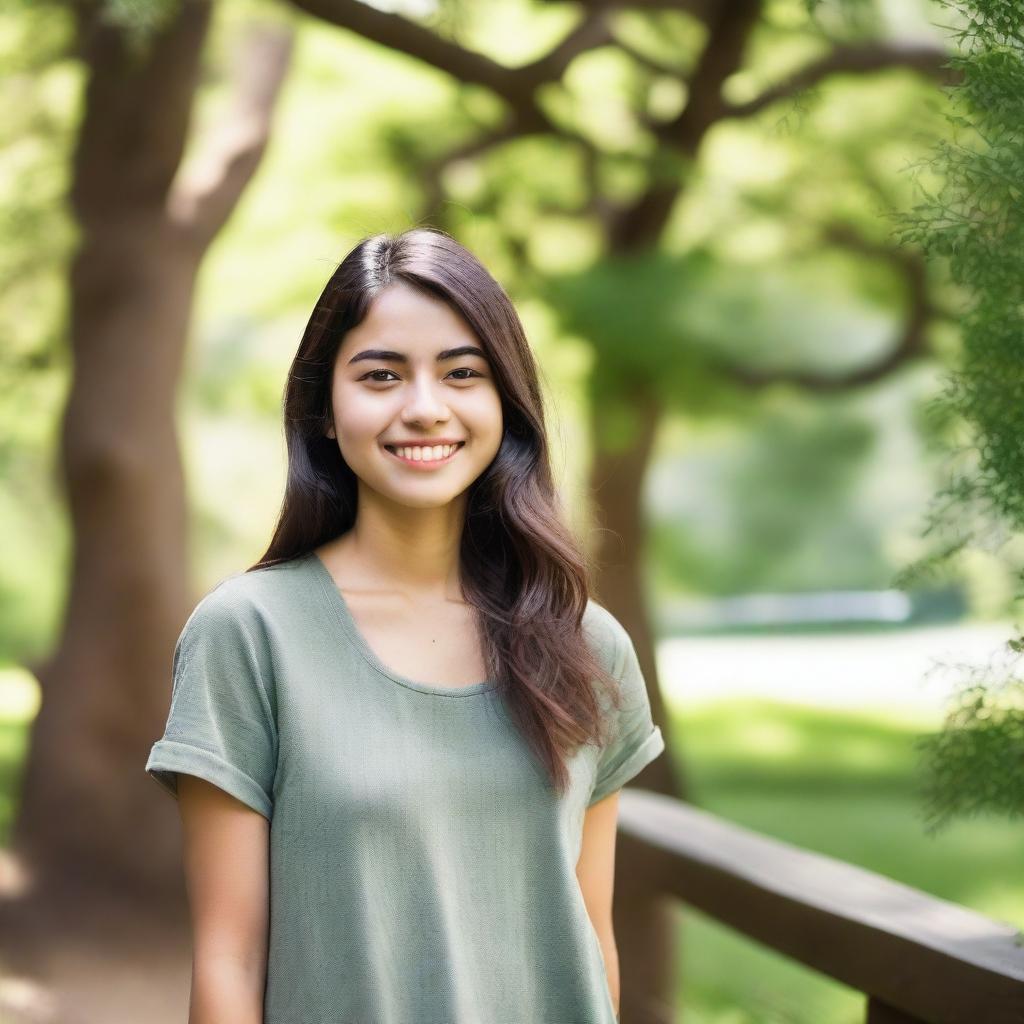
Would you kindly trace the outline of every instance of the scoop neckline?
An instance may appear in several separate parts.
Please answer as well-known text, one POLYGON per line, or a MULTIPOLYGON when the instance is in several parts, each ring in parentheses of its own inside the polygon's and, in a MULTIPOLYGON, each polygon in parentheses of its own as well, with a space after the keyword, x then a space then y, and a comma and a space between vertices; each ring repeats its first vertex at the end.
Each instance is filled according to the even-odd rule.
POLYGON ((449 697, 463 697, 491 690, 497 686, 497 680, 490 678, 476 683, 463 686, 454 686, 414 680, 396 672, 384 664, 372 649, 359 628, 344 596, 323 560, 314 549, 308 553, 308 559, 330 604, 334 606, 340 621, 353 644, 371 668, 384 677, 404 687, 424 693, 449 697))

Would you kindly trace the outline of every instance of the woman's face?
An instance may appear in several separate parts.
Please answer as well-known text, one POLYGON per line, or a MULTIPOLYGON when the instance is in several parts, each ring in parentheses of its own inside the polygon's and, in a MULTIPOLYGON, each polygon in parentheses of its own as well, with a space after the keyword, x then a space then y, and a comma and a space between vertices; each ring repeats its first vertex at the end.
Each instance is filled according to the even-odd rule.
POLYGON ((429 297, 401 281, 378 293, 363 321, 347 333, 337 354, 332 381, 333 428, 327 434, 337 438, 342 457, 364 485, 394 503, 417 508, 440 508, 459 496, 481 475, 496 455, 504 432, 500 397, 484 348, 465 320, 443 301, 429 297))

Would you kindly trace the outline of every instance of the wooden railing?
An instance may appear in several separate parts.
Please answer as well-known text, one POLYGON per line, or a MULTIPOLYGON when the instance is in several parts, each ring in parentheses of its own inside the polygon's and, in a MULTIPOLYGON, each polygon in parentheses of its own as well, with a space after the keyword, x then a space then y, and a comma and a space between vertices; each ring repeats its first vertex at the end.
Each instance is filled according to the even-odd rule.
POLYGON ((760 834, 668 797, 645 790, 626 788, 620 798, 619 844, 633 846, 627 855, 631 864, 642 863, 650 885, 762 944, 865 994, 867 1024, 1022 1024, 1024 1020, 1024 935, 1012 926, 847 863, 760 834))

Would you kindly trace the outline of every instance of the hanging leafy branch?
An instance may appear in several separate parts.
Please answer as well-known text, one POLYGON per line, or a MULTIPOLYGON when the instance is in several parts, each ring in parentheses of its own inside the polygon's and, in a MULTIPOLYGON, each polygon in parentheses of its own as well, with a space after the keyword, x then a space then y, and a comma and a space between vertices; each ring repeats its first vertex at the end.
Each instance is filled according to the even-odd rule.
MULTIPOLYGON (((896 218, 899 243, 921 247, 927 258, 943 261, 963 298, 960 349, 953 368, 931 410, 949 436, 951 479, 935 498, 925 533, 937 536, 936 549, 900 574, 902 584, 942 565, 968 546, 998 549, 1024 530, 1024 106, 1024 7, 1015 0, 937 0, 961 25, 952 29, 960 48, 948 65, 961 71, 960 81, 947 88, 950 137, 936 142, 933 157, 911 169, 924 201, 896 218), (939 181, 930 191, 923 178, 939 181)), ((1008 640, 1002 660, 964 674, 940 732, 919 738, 927 827, 932 833, 955 818, 987 812, 1016 817, 1024 815, 1024 682, 1017 668, 1024 646, 1024 635, 1008 640)))

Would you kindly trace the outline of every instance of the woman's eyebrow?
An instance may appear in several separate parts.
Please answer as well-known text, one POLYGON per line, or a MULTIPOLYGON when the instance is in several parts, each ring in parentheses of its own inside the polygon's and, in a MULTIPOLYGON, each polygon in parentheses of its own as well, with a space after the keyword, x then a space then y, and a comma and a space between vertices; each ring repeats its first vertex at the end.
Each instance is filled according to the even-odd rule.
MULTIPOLYGON (((363 360, 388 361, 399 363, 409 363, 408 357, 402 353, 390 350, 369 349, 359 352, 348 361, 349 365, 363 360)), ((486 353, 480 348, 473 345, 465 345, 440 351, 435 360, 439 362, 458 357, 477 356, 486 359, 486 353)))

